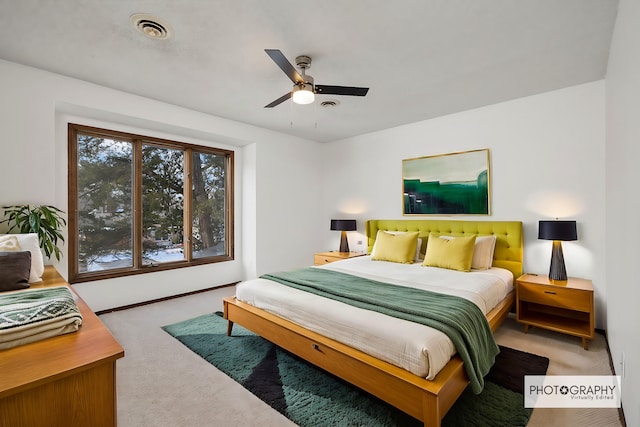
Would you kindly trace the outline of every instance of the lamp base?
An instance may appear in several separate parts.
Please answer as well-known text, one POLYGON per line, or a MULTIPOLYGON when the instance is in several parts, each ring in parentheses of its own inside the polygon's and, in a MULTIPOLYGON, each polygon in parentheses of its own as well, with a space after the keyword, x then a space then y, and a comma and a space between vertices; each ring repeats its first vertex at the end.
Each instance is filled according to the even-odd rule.
POLYGON ((339 252, 350 252, 346 231, 342 231, 341 233, 341 237, 340 246, 339 252))
POLYGON ((551 260, 550 268, 549 273, 549 277, 551 280, 562 281, 566 281, 567 277, 561 241, 553 241, 551 260))

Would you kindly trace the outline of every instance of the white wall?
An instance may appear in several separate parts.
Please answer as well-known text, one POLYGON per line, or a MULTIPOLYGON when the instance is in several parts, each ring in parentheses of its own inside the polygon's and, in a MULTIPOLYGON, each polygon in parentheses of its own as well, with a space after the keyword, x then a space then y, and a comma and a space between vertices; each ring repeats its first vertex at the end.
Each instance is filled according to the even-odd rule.
POLYGON ((636 0, 621 0, 611 48, 606 80, 607 136, 606 168, 607 172, 606 223, 606 277, 608 285, 607 301, 608 305, 608 337, 616 374, 622 375, 622 399, 627 425, 640 426, 640 343, 638 331, 640 320, 638 280, 635 268, 640 258, 640 249, 635 241, 633 230, 638 223, 640 204, 638 185, 640 181, 640 84, 640 3, 636 0), (625 362, 624 370, 621 362, 624 354, 625 362))
POLYGON ((313 254, 321 238, 322 219, 320 190, 323 184, 321 179, 322 163, 318 161, 318 155, 321 144, 315 143, 305 145, 292 141, 281 140, 267 144, 262 144, 258 147, 256 156, 257 160, 256 169, 258 177, 256 185, 256 227, 257 256, 256 275, 293 268, 309 266, 313 263, 313 254))
MULTIPOLYGON (((0 205, 21 204, 52 204, 67 210, 67 144, 66 123, 70 121, 231 149, 236 150, 235 233, 235 260, 227 262, 73 285, 93 310, 101 310, 237 281, 255 275, 257 262, 263 254, 262 272, 273 268, 290 268, 312 258, 312 249, 307 242, 289 231, 300 230, 304 236, 319 236, 317 227, 305 217, 316 197, 317 167, 312 161, 318 150, 316 143, 121 92, 9 62, 0 60, 0 127, 2 131, 0 150, 3 166, 0 170, 0 205), (289 194, 295 194, 299 203, 292 207, 287 204, 289 194), (289 248, 286 254, 273 250, 275 246, 289 248), (249 204, 248 212, 243 212, 243 203, 249 204), (245 243, 248 247, 247 253, 242 249, 245 243), (249 190, 243 195, 243 185, 249 190), (292 221, 286 215, 296 215, 292 221), (261 227, 258 242, 257 227, 261 227)), ((57 268, 66 277, 66 256, 57 268)))
MULTIPOLYGON (((548 274, 552 242, 537 240, 537 220, 557 218, 577 219, 579 241, 563 243, 567 271, 570 276, 592 279, 596 290, 597 327, 604 328, 606 323, 605 307, 606 291, 604 263, 605 213, 605 170, 604 81, 599 81, 416 123, 327 144, 323 148, 324 161, 328 166, 324 178, 324 218, 347 216, 358 219, 359 233, 349 233, 351 250, 365 251, 366 247, 357 245, 357 241, 364 241, 364 220, 372 218, 402 218, 402 193, 401 170, 403 159, 485 148, 490 148, 491 166, 491 215, 468 217, 463 219, 496 220, 520 220, 524 222, 525 238, 524 271, 542 274, 548 274)), ((337 247, 338 236, 326 224, 324 250, 337 247)))

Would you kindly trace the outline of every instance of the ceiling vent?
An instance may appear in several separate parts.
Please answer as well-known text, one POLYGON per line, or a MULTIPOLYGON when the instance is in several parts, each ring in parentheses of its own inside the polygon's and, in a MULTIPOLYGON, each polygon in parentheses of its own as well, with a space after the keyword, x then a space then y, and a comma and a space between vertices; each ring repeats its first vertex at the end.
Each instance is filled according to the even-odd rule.
POLYGON ((330 108, 337 107, 339 104, 340 103, 336 100, 325 100, 320 103, 321 106, 325 108, 330 108))
POLYGON ((171 27, 161 19, 148 14, 135 14, 130 16, 130 23, 140 32, 146 36, 153 39, 166 39, 170 37, 171 33, 171 27))

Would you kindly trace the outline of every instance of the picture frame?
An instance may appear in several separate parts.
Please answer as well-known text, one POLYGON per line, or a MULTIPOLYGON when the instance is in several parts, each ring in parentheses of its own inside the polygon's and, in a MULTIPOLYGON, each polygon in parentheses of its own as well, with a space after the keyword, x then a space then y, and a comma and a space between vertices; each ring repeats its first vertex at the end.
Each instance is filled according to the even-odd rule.
POLYGON ((443 154, 402 160, 402 175, 403 215, 490 215, 490 153, 488 148, 468 151, 443 154))

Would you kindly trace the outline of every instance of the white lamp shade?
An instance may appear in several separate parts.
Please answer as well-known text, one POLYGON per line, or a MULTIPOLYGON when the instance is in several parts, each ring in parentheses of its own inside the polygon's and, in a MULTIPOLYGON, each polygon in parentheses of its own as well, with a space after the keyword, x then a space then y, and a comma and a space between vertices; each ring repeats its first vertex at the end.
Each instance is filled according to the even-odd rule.
POLYGON ((293 93, 292 98, 294 103, 301 104, 309 104, 313 102, 315 97, 313 90, 313 86, 310 84, 305 84, 303 85, 295 85, 293 89, 293 93))

